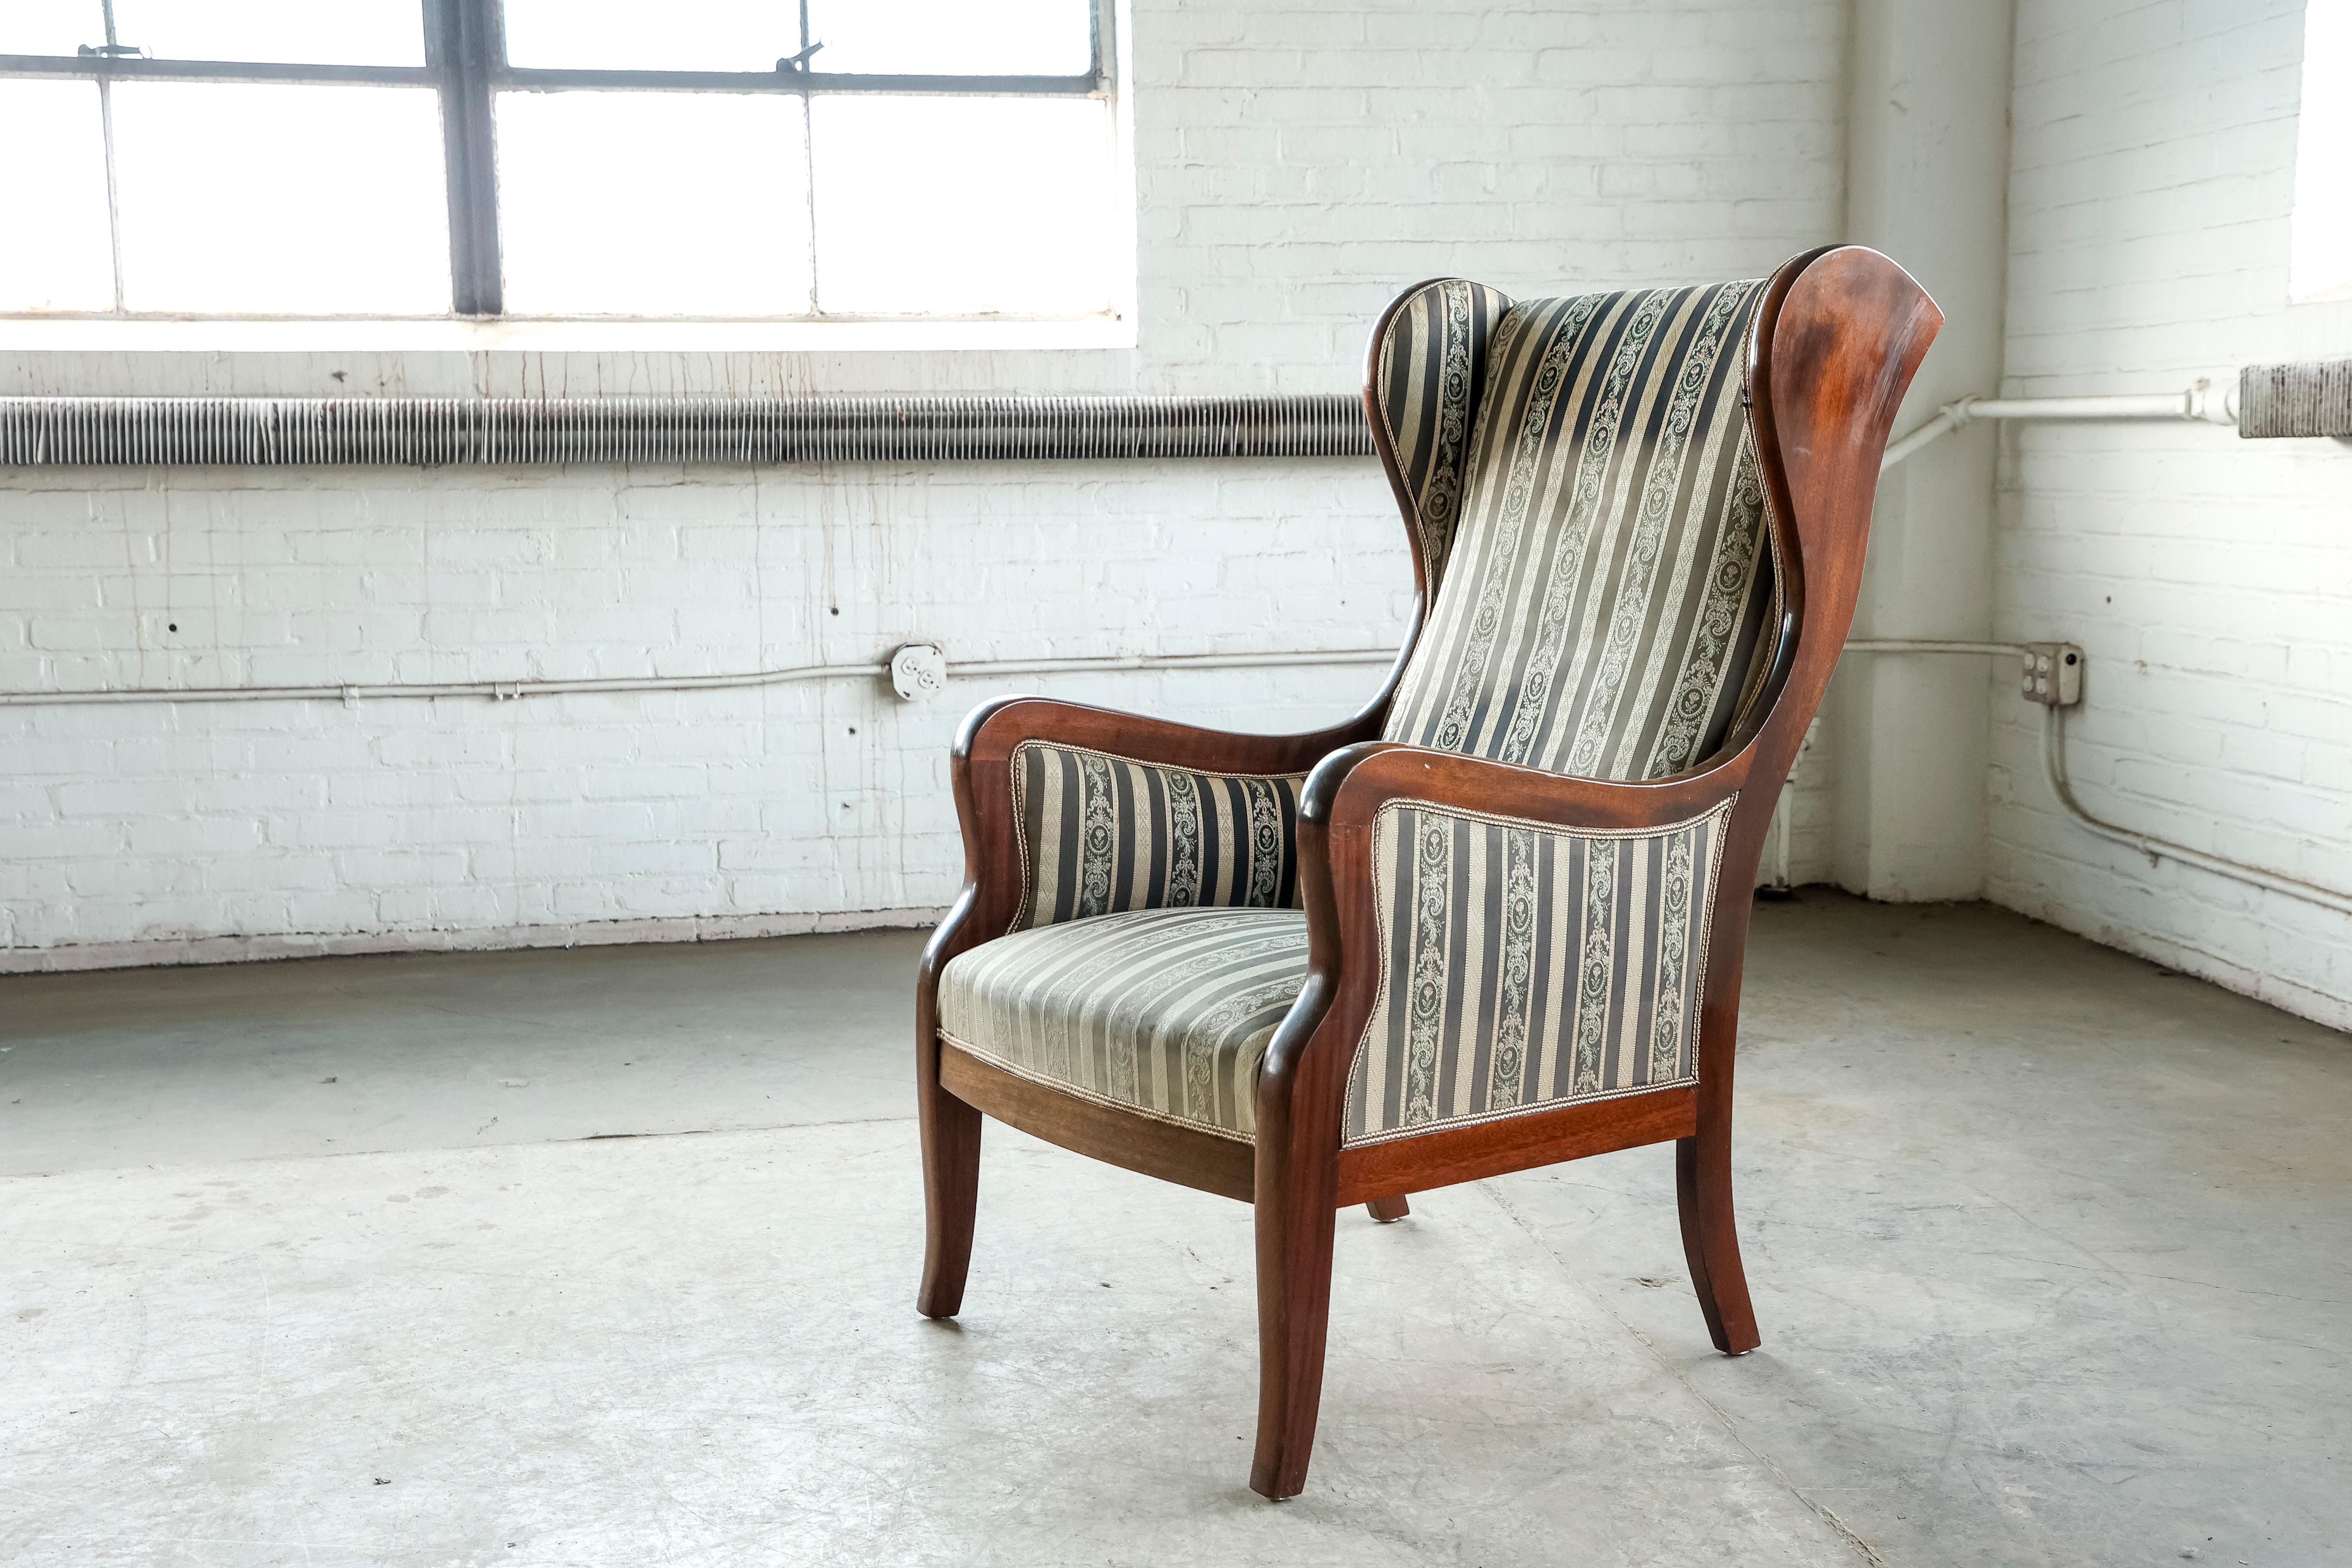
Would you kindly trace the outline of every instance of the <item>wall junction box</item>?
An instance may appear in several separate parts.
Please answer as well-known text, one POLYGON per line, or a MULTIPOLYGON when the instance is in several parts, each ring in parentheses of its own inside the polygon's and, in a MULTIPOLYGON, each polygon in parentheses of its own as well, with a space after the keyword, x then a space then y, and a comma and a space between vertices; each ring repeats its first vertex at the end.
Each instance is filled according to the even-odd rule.
POLYGON ((888 663, 893 688, 900 699, 912 701, 940 695, 945 690, 947 666, 943 649, 936 644, 918 642, 903 645, 894 651, 888 663))
POLYGON ((2078 645, 2060 642, 2035 642, 2024 644, 2021 693, 2027 700, 2056 709, 2080 704, 2084 654, 2078 645))

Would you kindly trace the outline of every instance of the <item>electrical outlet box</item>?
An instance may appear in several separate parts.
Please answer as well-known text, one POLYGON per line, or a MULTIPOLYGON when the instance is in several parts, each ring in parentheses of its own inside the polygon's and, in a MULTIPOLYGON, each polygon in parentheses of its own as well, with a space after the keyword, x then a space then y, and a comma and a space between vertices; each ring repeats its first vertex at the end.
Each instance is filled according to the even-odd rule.
POLYGON ((894 650, 888 665, 893 687, 899 699, 913 701, 939 695, 945 690, 947 665, 943 650, 938 645, 927 643, 908 643, 894 650))
POLYGON ((2029 701, 2054 708, 2073 707, 2082 700, 2083 649, 2070 643, 2041 642, 2024 644, 2021 694, 2029 701))

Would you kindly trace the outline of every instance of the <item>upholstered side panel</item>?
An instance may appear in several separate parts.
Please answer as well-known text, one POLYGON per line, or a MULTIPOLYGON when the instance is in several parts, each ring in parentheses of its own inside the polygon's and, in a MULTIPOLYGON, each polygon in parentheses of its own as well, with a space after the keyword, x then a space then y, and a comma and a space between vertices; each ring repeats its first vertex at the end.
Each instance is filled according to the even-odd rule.
POLYGON ((1014 749, 1012 778, 1025 889, 1011 931, 1129 910, 1208 906, 1286 908, 1297 904, 1297 804, 1305 777, 1202 773, 1034 741, 1014 749))
POLYGON ((1024 1077, 1087 1098, 1245 1141, 1254 1135, 1256 1080, 1265 1048, 1305 983, 1307 944, 1304 914, 1291 910, 1167 909, 1133 911, 1021 931, 981 945, 951 961, 940 973, 940 1032, 964 1048, 1024 1077))
POLYGON ((1377 358, 1375 397, 1413 507, 1414 543, 1433 597, 1442 581, 1455 530, 1465 460, 1469 449, 1488 342, 1512 301, 1496 290, 1462 279, 1437 280, 1420 289, 1391 316, 1377 358))
POLYGON ((1513 306, 1494 333, 1469 454, 1451 563, 1385 728, 1388 738, 1582 776, 1628 780, 1662 776, 1692 766, 1719 747, 1745 698, 1774 596, 1765 494, 1742 395, 1743 345, 1763 289, 1749 281, 1534 300, 1513 306))
POLYGON ((1706 942, 1730 802, 1692 821, 1656 830, 1582 833, 1397 801, 1382 808, 1374 824, 1374 874, 1384 969, 1381 990, 1353 1065, 1342 1140, 1357 1145, 1559 1105, 1694 1081, 1706 942))

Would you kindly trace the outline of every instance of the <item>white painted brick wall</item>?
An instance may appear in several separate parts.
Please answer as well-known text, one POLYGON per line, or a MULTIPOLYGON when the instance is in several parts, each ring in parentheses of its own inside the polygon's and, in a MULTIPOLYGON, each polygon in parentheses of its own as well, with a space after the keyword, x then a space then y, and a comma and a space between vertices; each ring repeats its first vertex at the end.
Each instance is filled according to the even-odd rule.
MULTIPOLYGON (((2086 806, 2115 822, 2335 889, 2352 891, 2352 450, 2332 441, 2242 441, 2226 430, 2169 426, 2028 427, 2006 438, 1998 599, 2003 637, 2079 640, 2089 656, 2085 704, 2071 723, 2069 763, 2086 806)), ((2286 276, 2301 58, 2301 0, 2022 0, 2018 16, 2006 390, 2016 395, 2166 390, 2250 361, 2352 353, 2352 305, 2288 306, 2286 276)), ((2035 710, 1997 703, 1990 891, 1999 901, 2341 1026, 2352 1026, 2352 919, 2100 842, 2057 815, 2042 775, 2035 710)))
MULTIPOLYGON (((688 672, 876 658, 908 637, 940 637, 960 658, 1378 645, 1399 634, 1411 584, 1392 503, 1369 461, 730 469, 13 471, 0 474, 0 688, 424 681, 688 672)), ((1201 5, 1143 0, 1131 25, 1139 194, 1139 349, 1053 355, 20 355, 0 358, 0 392, 256 394, 910 390, 1333 391, 1357 386, 1368 321, 1406 282, 1461 271, 1516 291, 1753 274, 1835 234, 1841 202, 1841 0, 1599 0, 1505 11, 1482 3, 1201 5)), ((0 967, 278 952, 774 931, 874 921, 945 904, 961 871, 945 764, 952 725, 984 688, 915 708, 865 683, 659 696, 0 710, 0 967)), ((1053 693, 1241 728, 1291 729, 1347 712, 1378 679, 1355 669, 1038 678, 1053 693)))

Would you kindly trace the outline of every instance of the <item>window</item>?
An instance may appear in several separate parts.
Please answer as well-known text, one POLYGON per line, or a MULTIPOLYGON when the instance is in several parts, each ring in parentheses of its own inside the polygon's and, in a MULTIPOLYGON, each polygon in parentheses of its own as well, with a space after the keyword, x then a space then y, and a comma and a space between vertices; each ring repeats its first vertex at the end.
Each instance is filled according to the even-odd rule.
POLYGON ((1118 174, 1105 0, 6 0, 0 23, 0 136, 21 153, 11 174, 11 241, 0 249, 0 315, 765 320, 1089 319, 1116 314, 1125 288, 1117 272, 1131 216, 1118 174))
POLYGON ((2305 11, 2305 43, 2290 271, 2290 294, 2294 300, 2352 300, 2352 97, 2345 89, 2352 79, 2352 0, 2308 0, 2305 11))

